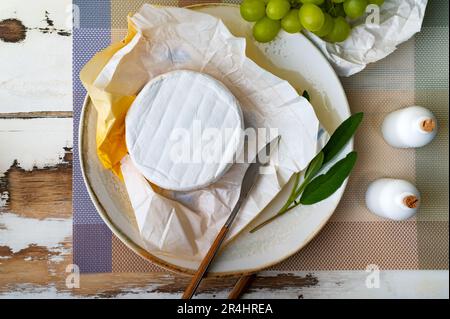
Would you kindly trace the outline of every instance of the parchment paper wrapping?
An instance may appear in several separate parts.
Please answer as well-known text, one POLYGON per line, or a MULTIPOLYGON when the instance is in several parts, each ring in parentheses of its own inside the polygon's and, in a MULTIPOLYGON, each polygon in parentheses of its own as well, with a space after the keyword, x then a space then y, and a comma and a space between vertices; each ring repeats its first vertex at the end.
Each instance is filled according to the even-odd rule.
MULTIPOLYGON (((231 232, 229 238, 236 234, 266 206, 287 182, 294 172, 302 171, 317 152, 319 123, 311 106, 289 83, 264 70, 245 56, 245 39, 234 37, 220 20, 208 15, 181 8, 160 8, 145 4, 131 19, 130 35, 123 44, 104 64, 102 68, 87 65, 85 69, 100 69, 92 82, 85 84, 89 91, 99 115, 100 132, 105 132, 104 125, 120 129, 107 131, 107 135, 123 135, 124 108, 128 108, 134 98, 148 81, 157 75, 174 70, 185 69, 209 74, 227 86, 240 102, 244 116, 246 127, 276 129, 281 138, 278 149, 270 155, 272 162, 258 179, 248 198, 242 206, 231 232)), ((199 259, 204 255, 238 199, 241 181, 248 164, 236 164, 217 182, 204 189, 188 192, 174 192, 162 190, 149 183, 134 166, 129 157, 125 155, 121 162, 121 170, 136 217, 139 228, 148 250, 191 259, 199 259)), ((100 149, 102 157, 109 157, 111 161, 119 157, 114 147, 100 149)), ((265 145, 257 145, 260 150, 265 145)), ((100 142, 106 138, 97 138, 100 142)), ((124 142, 119 139, 119 146, 124 142)))
POLYGON ((333 66, 337 73, 342 76, 350 76, 364 69, 367 64, 375 62, 385 57, 390 54, 396 49, 398 45, 406 41, 416 33, 420 31, 426 8, 427 0, 386 0, 379 10, 380 16, 379 24, 375 23, 370 19, 369 23, 365 23, 366 17, 357 26, 353 28, 350 36, 345 42, 334 44, 326 42, 310 32, 305 32, 309 39, 313 41, 326 57, 333 66))

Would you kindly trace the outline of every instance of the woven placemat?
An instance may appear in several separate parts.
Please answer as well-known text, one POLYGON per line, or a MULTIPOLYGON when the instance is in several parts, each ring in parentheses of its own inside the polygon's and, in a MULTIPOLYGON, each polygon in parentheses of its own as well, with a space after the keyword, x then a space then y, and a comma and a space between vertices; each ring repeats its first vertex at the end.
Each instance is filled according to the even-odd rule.
MULTIPOLYGON (((383 269, 449 269, 449 218, 448 183, 449 157, 448 115, 449 109, 448 46, 449 42, 448 1, 436 0, 429 2, 422 31, 385 59, 370 65, 363 71, 349 78, 341 78, 353 112, 365 111, 365 119, 355 138, 355 147, 360 156, 342 201, 331 219, 319 234, 303 250, 271 269, 285 271, 332 270, 353 270, 364 269, 372 263, 383 269), (419 149, 403 150, 395 149, 387 145, 381 136, 380 125, 385 115, 389 112, 413 104, 422 105, 432 110, 437 117, 440 126, 438 136, 430 145, 419 149), (414 219, 400 222, 389 221, 379 218, 368 212, 364 204, 364 194, 368 184, 373 180, 382 177, 402 178, 413 182, 421 192, 423 197, 420 211, 414 219)), ((114 236, 100 218, 89 198, 82 179, 79 163, 77 134, 74 134, 73 219, 73 235, 74 261, 83 272, 143 272, 164 270, 136 255, 114 236)), ((107 0, 96 1, 84 0, 75 0, 74 4, 80 8, 81 26, 74 30, 73 47, 74 103, 74 132, 78 132, 79 118, 86 92, 79 81, 79 70, 96 52, 121 39, 126 32, 126 15, 137 11, 143 3, 180 6, 212 1, 180 0, 135 1, 107 0)), ((226 3, 239 3, 239 0, 231 0, 226 3)))

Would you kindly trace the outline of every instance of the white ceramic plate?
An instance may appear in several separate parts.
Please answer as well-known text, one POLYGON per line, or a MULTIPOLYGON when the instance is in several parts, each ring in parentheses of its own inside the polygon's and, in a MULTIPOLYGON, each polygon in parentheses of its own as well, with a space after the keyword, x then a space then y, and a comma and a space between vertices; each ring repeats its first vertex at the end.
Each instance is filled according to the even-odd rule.
MULTIPOLYGON (((267 44, 258 44, 251 37, 251 24, 241 19, 238 6, 222 5, 201 5, 190 7, 194 10, 210 14, 221 19, 234 35, 247 38, 247 55, 262 67, 276 75, 287 80, 300 91, 307 89, 311 97, 311 102, 322 124, 331 133, 350 113, 348 103, 339 79, 320 51, 301 34, 289 34, 282 31, 274 42, 267 44)), ((287 258, 302 248, 320 231, 334 211, 344 191, 345 184, 333 196, 315 205, 298 207, 252 235, 245 229, 229 244, 225 247, 213 265, 209 275, 220 275, 242 274, 257 271, 275 264, 287 258)), ((167 269, 182 273, 192 273, 198 266, 198 262, 185 260, 147 252, 141 239, 124 185, 108 170, 104 169, 97 158, 95 140, 96 112, 87 97, 80 123, 79 145, 82 170, 89 193, 99 213, 114 233, 129 247, 143 257, 167 269)), ((253 226, 275 213, 287 197, 290 189, 290 183, 280 192, 269 206, 252 222, 253 226)), ((341 157, 353 149, 353 143, 348 144, 341 157)))

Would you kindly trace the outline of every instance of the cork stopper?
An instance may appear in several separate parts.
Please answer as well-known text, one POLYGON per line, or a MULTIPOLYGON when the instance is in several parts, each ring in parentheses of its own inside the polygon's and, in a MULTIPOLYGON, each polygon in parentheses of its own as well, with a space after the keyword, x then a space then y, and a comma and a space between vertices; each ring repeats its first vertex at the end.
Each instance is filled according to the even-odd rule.
POLYGON ((409 208, 414 209, 412 208, 417 208, 419 203, 419 199, 414 195, 410 195, 406 197, 403 200, 404 205, 408 207, 409 208))
POLYGON ((434 120, 432 119, 426 119, 422 121, 420 125, 422 130, 429 133, 433 131, 434 130, 436 125, 434 120))

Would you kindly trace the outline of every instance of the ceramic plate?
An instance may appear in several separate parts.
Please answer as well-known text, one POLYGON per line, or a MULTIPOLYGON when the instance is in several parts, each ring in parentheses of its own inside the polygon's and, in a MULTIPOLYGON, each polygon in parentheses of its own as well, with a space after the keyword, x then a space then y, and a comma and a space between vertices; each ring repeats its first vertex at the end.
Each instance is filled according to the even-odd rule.
MULTIPOLYGON (((316 47, 301 34, 289 34, 281 31, 276 40, 268 44, 258 44, 251 37, 251 24, 241 19, 238 6, 221 4, 219 5, 201 5, 190 7, 194 10, 210 14, 221 19, 234 35, 247 38, 247 55, 262 67, 283 79, 287 80, 299 91, 307 90, 311 97, 311 102, 323 126, 331 133, 350 113, 348 103, 340 82, 332 68, 316 47)), ((250 235, 247 228, 225 247, 212 267, 209 275, 219 276, 254 272, 278 263, 301 249, 317 234, 331 216, 343 194, 345 184, 333 196, 315 205, 298 207, 257 232, 250 235)), ((89 98, 86 99, 80 124, 79 148, 82 170, 89 193, 99 213, 114 233, 129 247, 143 257, 167 269, 191 275, 199 263, 147 252, 141 239, 124 185, 108 170, 104 169, 97 158, 95 140, 96 114, 89 98)), ((290 184, 288 184, 251 224, 255 225, 275 213, 289 194, 290 184)), ((342 154, 346 154, 354 148, 350 142, 342 154)))

